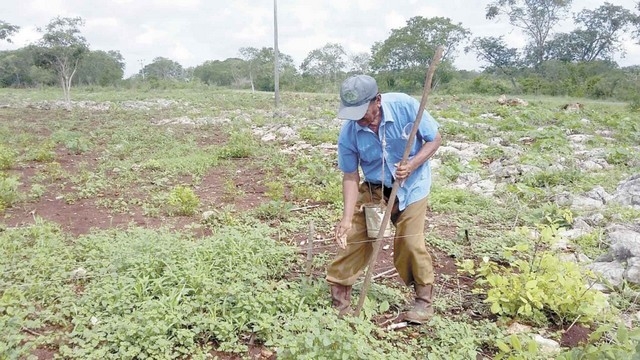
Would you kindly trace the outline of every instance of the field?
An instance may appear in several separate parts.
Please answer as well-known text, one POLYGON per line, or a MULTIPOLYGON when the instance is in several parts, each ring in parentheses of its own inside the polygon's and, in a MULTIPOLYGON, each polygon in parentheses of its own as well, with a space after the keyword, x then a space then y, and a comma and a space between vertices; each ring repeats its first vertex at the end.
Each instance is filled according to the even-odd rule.
POLYGON ((389 330, 388 325, 399 323, 412 295, 392 271, 392 247, 385 247, 373 273, 382 275, 375 280, 360 318, 338 319, 331 307, 323 269, 337 251, 332 239, 333 227, 341 214, 341 175, 336 167, 336 141, 341 121, 336 118, 337 94, 283 93, 281 107, 274 112, 273 94, 200 88, 176 90, 108 90, 87 88, 73 91, 71 106, 56 100, 61 96, 56 89, 24 90, 0 89, 0 293, 0 359, 34 358, 123 359, 163 358, 276 359, 485 359, 587 359, 640 357, 640 301, 632 271, 640 266, 640 254, 619 260, 625 274, 615 278, 589 269, 592 261, 610 256, 615 231, 640 234, 640 192, 623 197, 640 171, 640 118, 623 104, 559 98, 526 98, 526 104, 502 105, 493 97, 432 95, 427 108, 440 124, 444 143, 433 159, 434 177, 425 238, 436 263, 436 317, 426 326, 389 330), (313 242, 313 258, 306 260, 310 238, 313 242), (579 100, 582 106, 562 108, 579 100))

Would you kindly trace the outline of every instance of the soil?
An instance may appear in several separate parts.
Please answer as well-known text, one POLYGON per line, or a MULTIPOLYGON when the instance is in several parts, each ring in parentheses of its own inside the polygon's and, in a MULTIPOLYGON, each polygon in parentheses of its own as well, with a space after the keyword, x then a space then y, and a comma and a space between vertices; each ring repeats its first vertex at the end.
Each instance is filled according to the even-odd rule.
POLYGON ((593 330, 578 324, 576 324, 563 331, 561 339, 560 344, 565 347, 574 347, 586 344, 593 330))
MULTIPOLYGON (((65 200, 76 191, 67 181, 68 177, 79 173, 79 163, 88 171, 97 169, 99 155, 94 153, 71 154, 58 147, 55 158, 64 177, 60 183, 53 181, 46 185, 46 190, 40 198, 19 203, 5 211, 4 226, 13 227, 33 224, 37 217, 58 224, 64 232, 75 237, 87 234, 96 229, 126 228, 132 225, 150 228, 168 227, 178 230, 190 229, 203 237, 211 232, 204 226, 192 226, 201 222, 199 216, 147 216, 140 205, 129 205, 126 212, 117 212, 104 206, 99 206, 100 202, 145 197, 138 189, 109 189, 93 197, 71 201, 65 200)), ((231 205, 239 212, 253 209, 269 200, 265 183, 273 181, 254 159, 234 159, 204 175, 195 190, 203 206, 215 208, 231 205), (236 187, 235 196, 229 198, 227 186, 236 187)), ((473 279, 458 275, 455 259, 436 249, 431 249, 436 275, 436 296, 444 296, 448 293, 457 294, 471 294, 473 279)), ((19 176, 21 184, 19 192, 25 194, 30 193, 32 184, 41 183, 35 178, 45 170, 48 164, 35 161, 21 164, 20 168, 9 170, 12 175, 19 176)), ((383 239, 383 246, 389 245, 388 249, 382 250, 376 263, 374 275, 393 269, 393 252, 392 239, 383 239)), ((252 345, 248 354, 242 357, 219 353, 211 354, 225 359, 248 358, 255 359, 275 359, 274 353, 260 345, 252 345)), ((582 341, 588 330, 575 325, 563 334, 563 345, 574 346, 582 341)), ((429 232, 436 228, 439 235, 455 239, 457 231, 455 227, 448 227, 444 221, 434 221, 434 227, 425 230, 429 232)), ((203 135, 197 142, 202 145, 224 144, 226 138, 203 135)), ((37 348, 32 353, 37 359, 51 359, 56 355, 54 350, 37 348)), ((336 247, 332 243, 315 250, 316 254, 324 253, 332 257, 337 251, 336 247)), ((399 286, 403 285, 397 273, 391 272, 381 280, 399 286)), ((473 306, 460 306, 459 312, 468 312, 471 317, 478 316, 473 306)), ((402 321, 402 317, 394 317, 390 314, 379 322, 383 324, 402 321)), ((308 238, 305 232, 292 237, 299 244, 308 238)), ((174 181, 188 184, 194 181, 189 176, 174 181)), ((323 238, 331 238, 333 234, 317 234, 323 238)), ((410 302, 410 291, 406 290, 407 302, 410 302)), ((429 213, 427 219, 433 219, 436 215, 429 213)), ((314 276, 323 277, 324 273, 318 272, 314 276)), ((306 252, 301 248, 301 257, 306 252)), ((107 176, 117 176, 114 172, 107 176)), ((324 204, 304 204, 320 206, 324 204)), ((141 172, 140 177, 148 176, 141 172)))

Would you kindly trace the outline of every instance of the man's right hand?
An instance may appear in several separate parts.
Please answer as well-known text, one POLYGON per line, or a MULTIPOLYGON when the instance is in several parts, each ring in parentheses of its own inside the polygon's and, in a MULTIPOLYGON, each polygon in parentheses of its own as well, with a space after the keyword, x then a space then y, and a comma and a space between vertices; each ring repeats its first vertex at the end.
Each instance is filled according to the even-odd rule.
POLYGON ((335 231, 335 237, 337 245, 342 249, 345 249, 347 245, 347 237, 348 233, 351 228, 351 221, 347 221, 343 220, 336 224, 335 231))

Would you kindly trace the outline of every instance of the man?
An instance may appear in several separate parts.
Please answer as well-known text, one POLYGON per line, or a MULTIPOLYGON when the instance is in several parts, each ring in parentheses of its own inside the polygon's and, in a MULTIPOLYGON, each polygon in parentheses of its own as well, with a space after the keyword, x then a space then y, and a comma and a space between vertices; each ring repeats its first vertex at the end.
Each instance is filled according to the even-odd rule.
POLYGON ((336 240, 341 250, 327 269, 327 280, 331 288, 332 303, 339 311, 340 316, 351 313, 351 288, 370 260, 373 244, 367 236, 365 217, 361 204, 379 202, 382 195, 387 202, 394 181, 400 181, 394 208, 390 218, 396 229, 394 244, 394 265, 406 285, 415 287, 415 299, 413 307, 405 316, 405 321, 420 324, 428 321, 434 314, 432 305, 434 274, 431 257, 426 248, 424 234, 427 200, 431 184, 431 174, 429 161, 441 143, 437 123, 425 110, 408 161, 402 165, 401 161, 420 103, 409 95, 398 93, 379 94, 375 79, 366 75, 355 75, 342 82, 340 93, 341 103, 337 117, 347 120, 340 131, 338 142, 338 165, 343 173, 343 192, 344 206, 342 219, 335 227, 336 240), (361 185, 358 165, 365 176, 361 185))

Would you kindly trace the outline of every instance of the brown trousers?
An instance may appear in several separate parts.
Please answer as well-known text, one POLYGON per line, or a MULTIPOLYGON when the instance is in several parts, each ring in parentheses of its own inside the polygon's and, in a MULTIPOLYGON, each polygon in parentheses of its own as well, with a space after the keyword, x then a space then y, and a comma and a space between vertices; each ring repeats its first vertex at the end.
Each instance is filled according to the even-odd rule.
MULTIPOLYGON (((427 206, 428 206, 427 197, 411 204, 402 211, 398 211, 397 198, 391 215, 391 219, 396 228, 394 243, 394 265, 405 284, 409 286, 413 284, 424 285, 434 284, 434 274, 431 255, 427 252, 424 236, 424 229, 427 206)), ((367 236, 366 224, 364 212, 360 210, 361 205, 368 203, 380 203, 381 193, 379 186, 370 188, 366 182, 359 186, 359 194, 352 223, 352 227, 348 234, 346 249, 340 250, 337 256, 327 269, 327 279, 329 283, 349 286, 354 284, 370 260, 373 249, 373 244, 367 236)))

